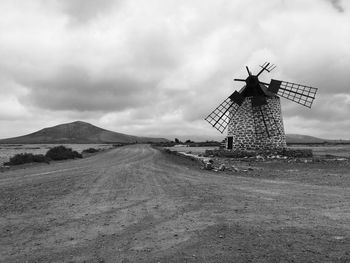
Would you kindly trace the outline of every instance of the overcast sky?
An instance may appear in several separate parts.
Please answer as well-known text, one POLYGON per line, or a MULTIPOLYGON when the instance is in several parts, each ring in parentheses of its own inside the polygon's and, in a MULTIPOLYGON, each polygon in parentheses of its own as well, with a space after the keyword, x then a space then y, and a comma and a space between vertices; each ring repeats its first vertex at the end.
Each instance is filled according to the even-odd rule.
POLYGON ((247 78, 244 66, 248 66, 256 73, 260 64, 269 61, 278 66, 274 71, 261 77, 267 82, 272 78, 295 82, 319 88, 312 110, 281 98, 286 133, 299 133, 325 138, 337 138, 350 139, 350 87, 349 83, 350 67, 350 1, 342 0, 193 0, 0 0, 0 138, 18 136, 46 127, 77 120, 85 121, 110 130, 137 135, 187 139, 224 139, 222 135, 203 120, 213 109, 235 90, 241 88, 242 82, 233 82, 233 78, 247 78))

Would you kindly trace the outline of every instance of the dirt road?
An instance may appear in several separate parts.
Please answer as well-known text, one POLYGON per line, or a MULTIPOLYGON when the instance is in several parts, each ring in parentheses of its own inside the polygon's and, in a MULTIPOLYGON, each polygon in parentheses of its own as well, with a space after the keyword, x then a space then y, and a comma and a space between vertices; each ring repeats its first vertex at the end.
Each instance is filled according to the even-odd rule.
POLYGON ((114 149, 85 159, 43 165, 0 173, 0 262, 350 262, 350 188, 342 185, 325 186, 283 179, 265 179, 199 170, 193 162, 163 153, 146 145, 136 145, 114 149))

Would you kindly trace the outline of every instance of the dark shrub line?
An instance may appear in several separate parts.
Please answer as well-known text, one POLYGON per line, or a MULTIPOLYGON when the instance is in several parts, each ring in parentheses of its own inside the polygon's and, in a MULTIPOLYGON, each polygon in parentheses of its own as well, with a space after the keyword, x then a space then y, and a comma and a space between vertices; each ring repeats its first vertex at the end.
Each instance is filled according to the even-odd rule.
POLYGON ((41 154, 23 153, 19 153, 21 154, 17 154, 10 158, 9 162, 6 162, 5 165, 18 165, 27 163, 31 163, 35 162, 40 163, 49 163, 50 159, 45 156, 46 155, 41 154))
POLYGON ((56 146, 58 147, 54 147, 47 151, 46 156, 52 160, 64 160, 69 159, 82 158, 82 155, 76 151, 74 151, 70 148, 68 148, 64 146, 56 146))
POLYGON ((81 152, 84 153, 94 153, 99 152, 99 149, 91 148, 87 148, 89 149, 85 149, 81 152))
MULTIPOLYGON (((82 154, 78 153, 78 152, 64 146, 56 146, 47 151, 45 155, 41 154, 23 153, 17 154, 10 158, 9 162, 4 163, 4 165, 17 165, 36 162, 37 163, 48 163, 52 160, 65 160, 69 159, 82 158, 82 154)), ((93 148, 86 149, 90 151, 97 150, 93 148)))

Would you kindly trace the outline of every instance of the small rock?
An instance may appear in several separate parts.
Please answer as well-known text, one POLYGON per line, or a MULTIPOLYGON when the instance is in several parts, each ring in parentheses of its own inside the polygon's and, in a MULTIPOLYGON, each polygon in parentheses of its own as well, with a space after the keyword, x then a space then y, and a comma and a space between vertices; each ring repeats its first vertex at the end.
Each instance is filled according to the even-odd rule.
POLYGON ((259 155, 257 155, 256 158, 256 160, 259 160, 264 161, 265 159, 263 156, 259 155))
POLYGON ((224 164, 221 164, 218 169, 220 171, 224 171, 226 167, 225 166, 224 164))
POLYGON ((232 170, 236 172, 240 171, 239 170, 237 167, 233 166, 232 165, 232 170))
POLYGON ((205 163, 204 168, 204 169, 208 170, 212 170, 213 168, 213 167, 212 163, 209 162, 205 163))

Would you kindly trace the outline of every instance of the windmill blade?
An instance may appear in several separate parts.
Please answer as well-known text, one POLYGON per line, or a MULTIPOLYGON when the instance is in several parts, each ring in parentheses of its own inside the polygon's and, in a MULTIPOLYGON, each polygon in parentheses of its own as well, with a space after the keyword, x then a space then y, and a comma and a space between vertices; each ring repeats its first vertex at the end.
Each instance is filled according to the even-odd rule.
POLYGON ((280 130, 280 126, 276 119, 274 118, 273 113, 271 109, 268 104, 261 105, 255 106, 252 103, 253 114, 253 118, 255 129, 256 136, 261 139, 265 137, 272 137, 277 136, 282 134, 282 131, 280 130))
POLYGON ((205 119, 208 122, 221 133, 223 133, 230 121, 230 112, 236 112, 239 107, 239 105, 234 103, 228 98, 222 102, 219 106, 208 115, 205 119), (232 109, 229 108, 233 107, 232 108, 232 109))
POLYGON ((272 79, 269 85, 268 90, 282 97, 302 105, 311 108, 314 99, 317 91, 317 88, 315 88, 307 86, 289 82, 277 80, 272 79))
POLYGON ((269 73, 274 69, 277 67, 273 64, 271 64, 267 62, 266 62, 262 65, 259 66, 262 68, 258 74, 256 75, 257 77, 260 76, 261 73, 265 71, 269 72, 269 73))
POLYGON ((249 66, 246 66, 246 70, 247 70, 249 76, 251 76, 252 75, 248 67, 249 66))
POLYGON ((215 128, 220 132, 223 133, 230 121, 230 120, 234 115, 235 114, 242 103, 244 99, 240 94, 239 92, 235 91, 231 96, 226 99, 215 109, 204 119, 208 122, 215 128))

